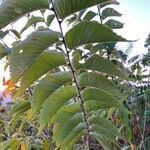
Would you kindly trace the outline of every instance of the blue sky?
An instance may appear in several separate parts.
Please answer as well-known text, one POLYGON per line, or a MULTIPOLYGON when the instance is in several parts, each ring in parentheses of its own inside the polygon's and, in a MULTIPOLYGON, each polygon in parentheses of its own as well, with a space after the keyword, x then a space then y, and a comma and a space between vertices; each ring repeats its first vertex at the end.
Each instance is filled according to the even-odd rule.
POLYGON ((148 19, 150 12, 150 8, 149 10, 150 6, 150 0, 120 0, 120 6, 124 8, 124 11, 126 7, 126 12, 129 12, 130 16, 131 15, 140 21, 143 21, 149 23, 149 17, 148 19))
POLYGON ((141 21, 147 24, 150 24, 150 17, 149 19, 150 11, 150 0, 120 0, 120 7, 122 7, 127 14, 128 12, 131 16, 132 17, 139 21, 140 23, 141 21))
MULTIPOLYGON (((135 39, 133 40, 139 39, 138 41, 134 43, 134 46, 132 55, 146 53, 147 51, 148 50, 144 48, 144 43, 147 36, 150 32, 150 17, 149 19, 150 13, 150 0, 119 0, 120 4, 117 8, 123 14, 121 18, 121 21, 125 23, 124 27, 125 28, 118 32, 124 36, 128 39, 135 39)), ((124 45, 126 44, 121 44, 124 45)))

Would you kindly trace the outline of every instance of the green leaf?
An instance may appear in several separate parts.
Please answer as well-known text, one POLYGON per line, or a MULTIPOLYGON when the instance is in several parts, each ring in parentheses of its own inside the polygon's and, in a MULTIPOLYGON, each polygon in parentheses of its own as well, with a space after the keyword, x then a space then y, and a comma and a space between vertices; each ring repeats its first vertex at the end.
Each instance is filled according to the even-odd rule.
POLYGON ((118 135, 119 137, 118 129, 108 120, 97 115, 98 116, 94 116, 90 117, 89 121, 92 125, 92 131, 95 132, 103 137, 109 141, 111 141, 115 143, 117 141, 115 140, 118 135))
POLYGON ((69 49, 73 49, 79 46, 85 45, 86 44, 102 42, 107 42, 105 43, 112 42, 126 42, 128 41, 115 33, 109 28, 103 25, 104 24, 99 24, 98 22, 94 21, 84 21, 82 22, 81 22, 76 25, 66 33, 65 38, 67 45, 69 49))
POLYGON ((92 46, 92 48, 90 50, 91 54, 95 54, 95 53, 104 49, 104 44, 103 43, 99 43, 94 46, 92 46))
POLYGON ((150 45, 150 34, 149 34, 145 42, 144 46, 147 47, 150 45))
POLYGON ((1 29, 9 24, 14 21, 26 14, 31 12, 34 11, 41 9, 47 8, 48 10, 49 4, 48 6, 48 1, 46 0, 27 0, 29 1, 23 0, 5 0, 5 2, 4 0, 0 6, 0 29, 1 29))
POLYGON ((87 111, 91 110, 93 110, 91 109, 96 110, 95 108, 100 109, 104 109, 108 108, 119 107, 119 102, 116 98, 116 97, 109 93, 105 92, 102 90, 94 88, 88 88, 84 90, 82 94, 83 98, 84 99, 87 111), (91 107, 95 106, 94 109, 91 107))
POLYGON ((46 11, 46 9, 41 9, 40 11, 43 16, 46 11))
POLYGON ((75 87, 67 85, 68 86, 65 86, 61 88, 56 91, 51 95, 47 98, 43 105, 43 108, 42 108, 39 121, 40 125, 40 129, 43 129, 49 122, 49 124, 53 121, 54 117, 58 112, 64 104, 77 95, 77 92, 75 87), (46 116, 48 117, 45 117, 46 116))
POLYGON ((42 31, 50 29, 49 28, 42 25, 40 26, 38 26, 37 29, 38 31, 42 31))
POLYGON ((103 137, 101 135, 94 132, 90 132, 90 135, 94 137, 92 138, 94 138, 101 144, 104 149, 105 150, 112 150, 110 144, 108 144, 109 142, 103 137))
POLYGON ((21 141, 15 138, 13 138, 11 139, 6 141, 2 143, 0 143, 0 149, 5 150, 11 149, 12 150, 18 150, 19 148, 20 142, 21 141), (14 148, 14 146, 15 146, 15 147, 14 148))
POLYGON ((31 104, 30 101, 24 100, 25 101, 21 101, 17 104, 11 109, 10 114, 13 114, 17 112, 21 113, 26 111, 27 110, 31 108, 31 104))
POLYGON ((101 14, 102 18, 102 19, 106 19, 108 17, 113 17, 118 16, 119 18, 122 14, 119 13, 119 12, 112 8, 105 8, 102 12, 101 14))
MULTIPOLYGON (((116 140, 115 142, 116 136, 112 134, 111 130, 108 132, 108 129, 112 129, 110 128, 112 127, 108 128, 109 127, 106 128, 102 126, 101 128, 101 125, 98 125, 96 124, 92 126, 93 130, 94 131, 98 134, 102 136, 103 137, 104 137, 110 141, 108 142, 114 142, 115 144, 116 140)), ((102 125, 104 124, 103 122, 102 125)))
POLYGON ((7 31, 0 31, 0 39, 6 38, 5 37, 9 32, 9 30, 5 30, 7 31))
POLYGON ((41 53, 51 45, 59 41, 59 37, 58 33, 51 30, 45 30, 43 31, 36 31, 32 33, 23 41, 13 48, 13 51, 11 55, 10 62, 10 69, 11 81, 15 84, 24 72, 35 60, 41 53))
POLYGON ((96 13, 92 11, 88 11, 84 17, 83 20, 85 20, 89 21, 94 18, 97 14, 96 13))
POLYGON ((16 30, 12 29, 8 30, 11 31, 19 40, 21 37, 20 33, 16 30))
POLYGON ((15 139, 14 140, 14 141, 10 143, 10 149, 13 150, 19 150, 20 144, 21 144, 21 140, 15 139))
POLYGON ((76 14, 74 14, 69 18, 67 20, 68 25, 73 24, 71 23, 76 23, 77 19, 78 19, 78 15, 76 14))
POLYGON ((109 5, 119 5, 120 3, 115 0, 111 0, 105 3, 100 4, 100 8, 102 8, 109 5))
POLYGON ((58 114, 56 120, 54 124, 53 132, 54 136, 54 141, 55 141, 57 146, 63 145, 63 143, 67 142, 68 136, 73 130, 76 126, 82 122, 82 114, 77 112, 80 112, 80 107, 79 103, 73 103, 75 104, 70 104, 64 107, 63 108, 58 114))
POLYGON ((85 69, 90 70, 97 71, 107 74, 116 76, 123 80, 129 80, 128 75, 124 72, 116 65, 113 64, 110 60, 106 60, 106 59, 98 55, 94 55, 92 56, 86 60, 86 62, 82 65, 81 69, 85 69))
POLYGON ((78 50, 74 51, 74 53, 72 55, 73 59, 72 57, 72 64, 75 69, 77 69, 81 68, 81 64, 78 62, 81 60, 81 56, 80 55, 77 51, 78 50))
POLYGON ((59 17, 59 18, 63 19, 70 15, 75 13, 77 12, 93 6, 98 4, 102 4, 100 3, 111 1, 109 0, 82 0, 82 4, 80 0, 55 0, 54 2, 54 6, 57 14, 59 17))
POLYGON ((27 88, 42 76, 51 70, 56 68, 64 64, 66 64, 65 57, 63 54, 64 53, 58 52, 54 50, 55 51, 45 51, 35 60, 36 61, 32 63, 24 73, 22 76, 20 86, 18 90, 16 95, 14 96, 16 97, 20 96, 25 90, 27 88))
POLYGON ((72 147, 74 143, 82 137, 85 133, 84 129, 85 131, 85 124, 81 122, 76 126, 76 127, 72 129, 72 130, 69 134, 65 139, 62 145, 62 148, 67 148, 65 147, 71 146, 72 147))
POLYGON ((35 26, 36 24, 40 22, 44 22, 45 21, 44 18, 35 16, 31 16, 31 17, 27 22, 23 28, 21 29, 20 33, 22 33, 28 28, 31 26, 35 26))
POLYGON ((55 16, 56 15, 52 14, 47 17, 47 21, 46 21, 48 28, 50 26, 55 17, 55 16))
POLYGON ((111 19, 106 22, 104 24, 112 29, 118 29, 123 28, 124 24, 116 20, 111 19))
POLYGON ((127 126, 129 125, 129 118, 128 114, 123 111, 122 109, 118 109, 118 113, 120 120, 121 118, 122 124, 123 124, 127 126))
POLYGON ((82 114, 77 112, 81 111, 80 110, 80 106, 79 103, 73 103, 75 104, 68 105, 63 108, 58 114, 55 122, 54 125, 53 131, 54 135, 54 141, 56 141, 56 145, 59 146, 64 146, 69 145, 69 144, 73 139, 72 140, 71 135, 73 135, 73 137, 75 137, 79 134, 77 134, 73 131, 78 125, 83 129, 81 130, 84 130, 84 126, 82 123, 81 127, 79 124, 82 122, 82 114))
POLYGON ((1 59, 7 55, 9 54, 6 52, 6 50, 5 46, 3 46, 0 42, 0 59, 1 59))
POLYGON ((147 98, 148 103, 150 103, 150 89, 147 89, 145 92, 146 100, 147 98))
POLYGON ((47 98, 55 91, 63 85, 67 83, 72 81, 72 74, 69 72, 57 72, 59 73, 47 74, 47 76, 42 79, 36 86, 33 92, 32 100, 31 105, 32 107, 31 112, 32 110, 31 114, 32 113, 31 117, 33 118, 32 115, 33 115, 40 111, 42 107, 42 105, 47 98))
POLYGON ((149 149, 150 149, 150 135, 148 135, 148 137, 146 139, 146 148, 149 149))
POLYGON ((120 97, 122 97, 122 96, 118 89, 116 85, 108 79, 100 74, 93 72, 85 72, 87 73, 83 73, 79 76, 78 81, 81 88, 88 87, 94 87, 98 89, 100 89, 104 91, 112 94, 113 95, 120 97))

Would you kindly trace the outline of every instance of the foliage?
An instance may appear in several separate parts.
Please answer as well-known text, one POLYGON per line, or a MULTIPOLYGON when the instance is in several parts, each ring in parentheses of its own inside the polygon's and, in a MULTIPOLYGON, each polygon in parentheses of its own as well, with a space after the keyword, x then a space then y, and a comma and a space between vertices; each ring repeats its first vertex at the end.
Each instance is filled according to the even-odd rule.
POLYGON ((128 90, 129 82, 133 81, 130 77, 130 68, 126 69, 121 61, 116 48, 117 42, 129 42, 126 39, 116 34, 112 29, 118 29, 123 27, 122 23, 115 20, 109 17, 119 17, 122 15, 114 9, 109 6, 120 4, 114 0, 82 0, 82 4, 80 0, 54 0, 50 1, 44 0, 5 0, 0 6, 0 29, 3 29, 0 36, 3 41, 10 31, 14 34, 15 40, 10 47, 3 42, 0 46, 0 58, 5 57, 9 63, 11 78, 8 85, 7 91, 11 92, 14 102, 8 107, 2 107, 1 114, 1 120, 4 131, 1 135, 0 144, 0 149, 49 149, 59 149, 64 150, 77 149, 78 145, 85 149, 103 149, 107 150, 112 149, 119 149, 127 147, 131 148, 136 145, 131 136, 132 129, 129 124, 129 117, 131 114, 125 105, 127 101, 127 97, 132 92, 128 90), (13 24, 8 31, 3 28, 24 16, 28 19, 19 32, 18 29, 13 29, 13 24), (67 31, 64 32, 65 25, 62 24, 66 21, 70 25, 67 31), (24 33, 28 33, 27 30, 33 28, 34 31, 24 38, 24 33), (98 10, 95 12, 88 9, 93 6, 98 10), (53 29, 53 22, 55 22, 54 29, 53 29))

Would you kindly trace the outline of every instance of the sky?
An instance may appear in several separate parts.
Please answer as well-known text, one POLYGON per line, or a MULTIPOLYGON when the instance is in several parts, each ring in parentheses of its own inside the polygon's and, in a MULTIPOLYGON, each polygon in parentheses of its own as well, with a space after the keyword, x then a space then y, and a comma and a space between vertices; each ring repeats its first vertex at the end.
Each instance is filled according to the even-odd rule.
POLYGON ((123 14, 121 18, 121 21, 125 23, 123 29, 119 31, 119 35, 120 34, 124 36, 128 39, 135 40, 139 39, 138 41, 134 42, 132 56, 138 54, 142 54, 147 52, 147 49, 144 48, 144 43, 147 36, 150 32, 150 17, 149 19, 150 13, 150 0, 119 0, 120 4, 121 5, 117 6, 119 11, 123 14))
MULTIPOLYGON (((114 6, 116 10, 123 14, 120 19, 121 22, 125 23, 124 26, 124 28, 120 30, 117 30, 116 32, 129 40, 137 40, 138 38, 138 41, 134 42, 133 46, 133 50, 131 54, 131 56, 133 56, 137 54, 143 54, 147 52, 147 49, 144 48, 144 43, 147 36, 150 32, 150 17, 149 19, 150 13, 150 0, 118 0, 119 3, 120 1, 120 5, 118 6, 114 6)), ((2 79, 4 75, 8 78, 9 74, 4 72, 3 69, 3 65, 1 60, 0 63, 0 91, 3 89, 1 85, 2 83, 2 79)), ((121 49, 125 49, 127 46, 127 44, 125 43, 121 43, 117 46, 121 49)), ((21 25, 17 24, 16 24, 17 27, 21 25)))

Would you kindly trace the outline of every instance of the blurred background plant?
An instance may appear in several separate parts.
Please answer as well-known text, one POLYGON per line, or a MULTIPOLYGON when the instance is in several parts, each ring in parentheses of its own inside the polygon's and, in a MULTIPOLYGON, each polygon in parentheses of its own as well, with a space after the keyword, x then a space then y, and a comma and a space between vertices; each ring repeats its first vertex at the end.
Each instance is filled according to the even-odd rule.
MULTIPOLYGON (((134 43, 129 42, 127 49, 122 49, 118 48, 117 44, 121 37, 116 37, 119 39, 115 42, 104 38, 108 29, 110 35, 115 31, 123 28, 124 24, 115 19, 123 15, 114 9, 112 5, 120 5, 117 1, 99 1, 85 7, 80 2, 79 9, 74 1, 68 2, 64 1, 65 7, 74 7, 67 10, 61 7, 59 0, 55 0, 57 7, 53 7, 51 1, 48 6, 46 0, 33 1, 31 4, 23 0, 18 1, 14 0, 12 4, 9 0, 5 0, 4 5, 0 5, 0 17, 3 17, 0 22, 0 29, 19 18, 25 15, 26 23, 19 29, 13 27, 19 20, 0 31, 0 58, 5 60, 6 64, 4 69, 10 68, 11 78, 6 81, 4 76, 3 83, 6 88, 1 94, 0 105, 0 149, 23 150, 28 150, 76 149, 88 149, 99 150, 97 149, 114 150, 137 150, 135 149, 145 150, 150 149, 150 120, 149 116, 150 112, 149 99, 150 101, 149 78, 149 47, 150 43, 149 36, 143 44, 148 50, 147 54, 130 57, 134 43), (63 95, 68 95, 69 91, 76 84, 78 91, 78 96, 74 96, 65 103, 58 110, 59 104, 56 98, 63 99, 63 95), (95 24, 100 24, 102 28, 98 35, 102 32, 102 41, 93 38, 99 30, 99 27, 96 32, 90 30, 96 28, 95 24), (47 110, 53 110, 55 114, 51 119, 47 120, 50 125, 46 126, 45 119, 52 115, 53 112, 43 113, 47 110), (92 98, 104 100, 99 104, 86 102, 92 98), (77 29, 78 26, 78 37, 74 36, 74 33, 67 39, 67 33, 77 29), (10 47, 4 39, 8 36, 13 39, 10 47), (9 15, 11 7, 15 10, 15 14, 10 17, 9 15), (60 94, 60 88, 70 87, 60 94), (49 103, 51 95, 56 104, 49 103), (82 23, 89 26, 88 30, 84 31, 85 28, 82 23), (78 103, 81 99, 81 108, 78 110, 78 103), (43 114, 43 122, 39 122, 42 112, 43 114), (69 47, 69 43, 74 44, 73 50, 69 47), (86 142, 88 133, 90 135, 88 140, 90 147, 86 142), (69 31, 60 31, 59 26, 69 31), (93 32, 93 37, 88 38, 88 34, 91 35, 90 31, 93 32), (41 48, 47 51, 37 53, 41 48), (85 101, 82 102, 82 98, 80 94, 84 95, 85 101), (65 52, 65 46, 67 46, 70 51, 65 52), (66 21, 57 18, 63 18, 67 17, 66 21), (47 52, 54 57, 49 58, 47 52), (77 43, 71 43, 71 38, 77 43), (41 129, 41 125, 44 122, 44 128, 41 129), (68 63, 64 63, 64 56, 68 63), (54 23, 54 31, 50 30, 53 26, 54 23), (75 77, 72 79, 71 71, 75 77), (57 55, 56 50, 62 55, 57 55), (83 114, 84 121, 80 118, 83 114), (89 7, 94 5, 94 9, 89 7), (57 14, 53 9, 57 9, 57 14), (96 41, 91 43, 91 39, 96 41), (100 66, 100 70, 95 70, 100 66), (62 38, 65 34, 65 40, 62 38), (102 93, 97 95, 98 91, 102 93), (70 42, 66 45, 67 40, 70 42), (47 58, 48 62, 44 62, 47 58), (101 87, 103 91, 99 91, 101 87), (56 131, 57 127, 59 132, 56 131), (81 66, 86 68, 80 68, 81 66), (91 120, 95 118, 93 122, 91 120)), ((115 38, 115 33, 111 38, 115 38)))

